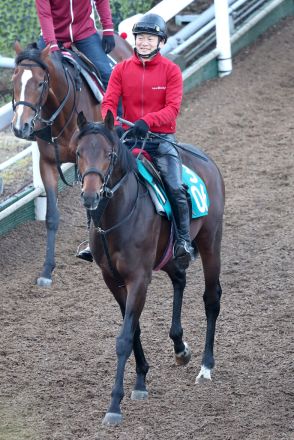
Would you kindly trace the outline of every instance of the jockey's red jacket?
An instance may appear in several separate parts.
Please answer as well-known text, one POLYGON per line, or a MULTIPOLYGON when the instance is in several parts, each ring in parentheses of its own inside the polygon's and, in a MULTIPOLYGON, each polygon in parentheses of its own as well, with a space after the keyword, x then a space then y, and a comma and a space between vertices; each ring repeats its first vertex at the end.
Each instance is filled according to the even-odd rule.
MULTIPOLYGON (((67 43, 81 40, 90 36, 97 31, 95 24, 91 0, 35 0, 36 6, 43 37, 46 43, 54 45, 59 41, 67 43)), ((113 25, 110 7, 109 0, 94 0, 95 6, 100 18, 104 35, 113 35, 113 25)))
MULTIPOLYGON (((119 98, 122 97, 122 101, 124 114, 123 118, 133 123, 138 119, 143 119, 148 125, 151 131, 159 133, 175 133, 176 129, 176 118, 179 112, 181 104, 183 92, 183 85, 182 74, 179 66, 163 56, 159 53, 150 61, 143 63, 134 52, 132 57, 117 64, 112 72, 102 104, 102 115, 103 120, 110 109, 116 118, 119 98)), ((130 127, 122 125, 126 129, 130 127)))

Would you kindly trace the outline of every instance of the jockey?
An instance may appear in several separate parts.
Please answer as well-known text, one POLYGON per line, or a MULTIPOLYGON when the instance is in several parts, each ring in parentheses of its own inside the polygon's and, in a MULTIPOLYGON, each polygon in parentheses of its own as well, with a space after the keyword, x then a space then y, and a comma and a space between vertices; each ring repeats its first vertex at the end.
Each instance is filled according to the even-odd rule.
POLYGON ((67 47, 73 42, 78 50, 84 54, 94 65, 100 73, 103 84, 106 89, 113 65, 107 55, 115 48, 114 32, 109 0, 49 0, 35 0, 37 12, 41 28, 42 34, 38 41, 39 48, 42 49, 50 43, 52 52, 59 50, 58 42, 67 47), (94 3, 99 16, 103 30, 102 40, 95 26, 93 5, 94 3))
MULTIPOLYGON (((175 142, 176 120, 181 105, 183 90, 182 74, 180 68, 174 63, 160 54, 160 50, 164 45, 167 39, 166 22, 158 15, 150 13, 143 16, 133 27, 133 33, 135 37, 135 44, 134 53, 132 57, 116 65, 111 74, 107 90, 102 103, 102 118, 106 116, 109 109, 116 118, 118 102, 122 98, 124 114, 123 118, 134 123, 133 135, 136 139, 143 140, 149 131, 160 134, 166 140, 155 145, 147 142, 145 149, 150 155, 161 175, 168 196, 170 201, 176 227, 176 239, 174 247, 174 257, 182 268, 187 268, 193 254, 189 233, 190 219, 185 187, 184 189, 182 181, 182 165, 180 156, 175 146, 170 142, 175 142)), ((123 130, 129 127, 123 125, 123 130)))

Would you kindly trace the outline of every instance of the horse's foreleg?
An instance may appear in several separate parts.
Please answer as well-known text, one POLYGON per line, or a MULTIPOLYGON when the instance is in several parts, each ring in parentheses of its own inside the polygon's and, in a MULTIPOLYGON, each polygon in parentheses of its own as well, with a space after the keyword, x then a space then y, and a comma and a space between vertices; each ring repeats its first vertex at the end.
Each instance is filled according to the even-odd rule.
MULTIPOLYGON (((149 366, 145 358, 144 352, 142 346, 140 337, 141 331, 139 323, 138 324, 134 336, 133 344, 133 348, 136 364, 136 382, 133 390, 131 396, 131 400, 144 400, 148 398, 148 393, 145 382, 146 378, 149 368, 149 366)), ((125 315, 125 310, 126 302, 125 295, 122 294, 120 290, 118 291, 115 283, 110 279, 105 276, 104 278, 108 286, 112 292, 119 305, 121 310, 122 315, 123 319, 125 315)))
POLYGON ((214 366, 214 356, 213 352, 215 335, 216 323, 220 310, 220 302, 222 290, 219 280, 220 268, 220 254, 219 249, 213 253, 208 253, 201 255, 202 259, 205 281, 205 289, 203 297, 207 323, 205 346, 202 360, 201 369, 196 379, 196 383, 206 379, 211 380, 211 372, 214 366))
POLYGON ((136 280, 128 285, 128 294, 127 298, 124 318, 122 328, 120 334, 117 338, 116 343, 117 365, 115 383, 112 390, 111 397, 111 402, 103 421, 103 425, 110 425, 114 426, 120 424, 122 420, 122 416, 120 406, 121 401, 124 396, 124 389, 123 385, 125 366, 128 359, 132 351, 134 342, 134 337, 145 302, 147 287, 148 283, 144 282, 144 276, 142 273, 138 280, 136 280))
POLYGON ((186 274, 184 270, 180 270, 175 267, 174 272, 170 272, 169 275, 172 281, 174 293, 173 298, 173 304, 172 321, 169 336, 173 340, 174 346, 175 360, 177 365, 186 365, 190 361, 191 357, 191 352, 189 347, 187 343, 183 341, 183 331, 181 323, 181 318, 183 295, 186 284, 186 274))
POLYGON ((52 165, 45 162, 40 159, 40 170, 46 193, 47 198, 46 221, 47 238, 45 259, 42 271, 37 281, 37 285, 47 287, 52 285, 52 273, 55 267, 55 249, 56 235, 59 224, 59 213, 57 205, 57 183, 58 181, 57 170, 54 164, 52 165))

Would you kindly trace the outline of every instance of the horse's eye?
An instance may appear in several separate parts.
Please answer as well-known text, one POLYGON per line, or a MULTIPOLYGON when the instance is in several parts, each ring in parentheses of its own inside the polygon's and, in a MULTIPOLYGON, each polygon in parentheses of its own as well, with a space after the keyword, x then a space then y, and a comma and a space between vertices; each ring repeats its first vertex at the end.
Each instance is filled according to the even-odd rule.
POLYGON ((39 82, 38 87, 41 87, 39 88, 43 87, 44 83, 44 81, 40 81, 42 82, 39 82))
POLYGON ((78 150, 76 153, 77 158, 80 158, 80 152, 78 150))

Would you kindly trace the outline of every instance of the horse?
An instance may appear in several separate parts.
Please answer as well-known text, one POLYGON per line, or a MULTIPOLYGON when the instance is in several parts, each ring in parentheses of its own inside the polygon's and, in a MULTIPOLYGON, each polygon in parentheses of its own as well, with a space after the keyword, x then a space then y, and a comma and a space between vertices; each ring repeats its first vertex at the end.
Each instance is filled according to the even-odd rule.
MULTIPOLYGON (((83 78, 78 76, 73 66, 65 65, 56 54, 50 54, 50 45, 40 51, 35 44, 29 45, 27 49, 23 50, 17 41, 15 45, 16 57, 15 61, 16 65, 12 79, 13 83, 13 105, 14 113, 12 123, 12 128, 16 136, 28 140, 37 140, 38 147, 40 152, 40 172, 47 198, 46 215, 46 224, 47 236, 45 260, 42 271, 37 280, 37 285, 47 287, 52 285, 52 274, 55 267, 55 251, 56 235, 59 224, 59 213, 57 205, 58 181, 59 175, 66 184, 61 168, 62 163, 70 162, 75 163, 76 155, 69 148, 70 140, 76 129, 77 115, 82 109, 90 120, 102 120, 100 106, 83 78)), ((117 62, 132 55, 132 48, 128 43, 117 35, 115 35, 116 47, 110 55, 117 62)))
MULTIPOLYGON (((131 396, 132 400, 142 400, 147 398, 146 377, 149 367, 141 344, 139 319, 144 306, 148 287, 151 281, 153 270, 158 267, 170 239, 171 223, 164 217, 157 214, 145 183, 138 175, 138 165, 132 154, 123 142, 117 136, 112 113, 108 111, 104 123, 89 122, 81 112, 78 117, 78 130, 72 139, 72 147, 77 156, 77 166, 81 184, 81 202, 91 215, 90 238, 90 246, 95 262, 100 268, 106 284, 119 305, 123 319, 122 327, 116 341, 117 366, 115 381, 111 395, 111 401, 102 423, 106 425, 119 425, 122 420, 120 403, 124 396, 123 380, 126 363, 133 349, 136 363, 136 381, 131 396)), ((195 171, 206 184, 210 202, 208 215, 192 220, 190 230, 193 246, 202 259, 205 284, 205 289, 203 297, 207 322, 206 338, 200 371, 196 379, 196 383, 211 379, 211 372, 214 366, 214 356, 213 352, 216 323, 220 310, 220 302, 222 291, 219 278, 220 274, 220 257, 225 194, 224 183, 220 172, 213 160, 195 147, 184 144, 178 145, 189 147, 181 151, 181 156, 184 164, 195 171)), ((186 270, 171 258, 160 268, 170 277, 173 287, 173 305, 172 320, 169 335, 173 342, 176 365, 186 365, 191 357, 191 351, 186 341, 183 340, 183 329, 181 323, 181 314, 183 294, 186 283, 186 270)))

